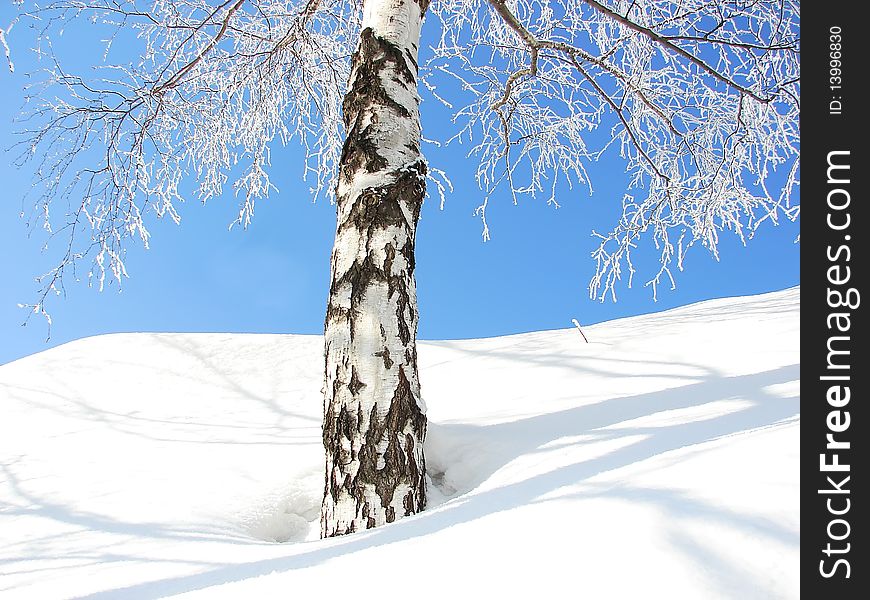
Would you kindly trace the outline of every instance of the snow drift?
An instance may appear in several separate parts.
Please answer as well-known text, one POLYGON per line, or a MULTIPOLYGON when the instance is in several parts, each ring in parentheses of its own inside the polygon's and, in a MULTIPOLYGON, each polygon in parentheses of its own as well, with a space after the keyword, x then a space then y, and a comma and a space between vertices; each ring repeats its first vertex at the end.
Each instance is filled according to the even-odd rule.
POLYGON ((375 530, 323 541, 315 539, 323 482, 320 432, 323 355, 321 336, 198 334, 119 334, 83 339, 0 367, 0 595, 11 598, 307 598, 337 587, 352 590, 354 598, 415 597, 539 597, 551 593, 590 598, 799 598, 799 288, 759 296, 710 301, 669 311, 585 327, 588 345, 575 328, 486 339, 419 343, 421 382, 431 421, 426 447, 431 499, 428 511, 375 530))

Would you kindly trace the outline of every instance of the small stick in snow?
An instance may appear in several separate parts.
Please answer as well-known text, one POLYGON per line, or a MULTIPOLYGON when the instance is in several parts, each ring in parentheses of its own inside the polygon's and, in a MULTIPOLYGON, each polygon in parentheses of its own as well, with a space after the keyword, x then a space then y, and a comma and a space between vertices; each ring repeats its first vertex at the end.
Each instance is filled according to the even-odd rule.
POLYGON ((588 340, 582 330, 579 323, 576 319, 572 319, 572 321, 575 326, 580 333, 584 340, 588 345, 588 340))

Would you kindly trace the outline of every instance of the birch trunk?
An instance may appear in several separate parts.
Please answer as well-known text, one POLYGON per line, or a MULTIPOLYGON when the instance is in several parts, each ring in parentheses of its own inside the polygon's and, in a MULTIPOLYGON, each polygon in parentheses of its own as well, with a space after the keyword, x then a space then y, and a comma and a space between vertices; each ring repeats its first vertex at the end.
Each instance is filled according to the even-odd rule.
POLYGON ((326 452, 325 486, 321 517, 321 537, 330 537, 374 527, 423 510, 426 503, 424 440, 426 429, 425 409, 420 396, 416 349, 417 311, 414 275, 414 244, 416 227, 425 191, 426 167, 420 153, 421 133, 417 87, 417 60, 421 23, 429 0, 365 0, 361 38, 354 56, 349 89, 342 105, 347 135, 342 154, 337 193, 337 228, 331 264, 332 278, 325 325, 325 374, 323 439, 326 452))

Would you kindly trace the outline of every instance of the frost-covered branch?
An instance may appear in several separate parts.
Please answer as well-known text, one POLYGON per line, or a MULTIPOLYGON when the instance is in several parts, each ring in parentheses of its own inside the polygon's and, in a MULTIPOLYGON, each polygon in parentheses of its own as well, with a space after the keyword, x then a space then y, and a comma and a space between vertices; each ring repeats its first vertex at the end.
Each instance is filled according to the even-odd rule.
POLYGON ((12 21, 6 28, 0 27, 0 47, 2 47, 9 70, 9 71, 14 73, 15 67, 11 57, 11 52, 8 43, 7 36, 16 22, 12 21))
MULTIPOLYGON (((762 97, 752 90, 738 83, 716 69, 710 66, 699 56, 695 55, 676 44, 671 40, 682 39, 689 39, 697 41, 709 40, 709 38, 695 36, 667 35, 661 34, 648 27, 642 25, 633 21, 627 16, 633 7, 627 8, 625 17, 595 0, 584 0, 585 3, 594 8, 608 17, 662 45, 669 51, 682 57, 699 67, 704 73, 734 89, 755 99, 760 102, 770 102, 774 97, 762 97)), ((737 47, 768 50, 775 47, 738 43, 732 43, 717 41, 717 43, 724 43, 737 47)), ((779 46, 779 49, 785 49, 790 46, 779 46)))
POLYGON ((729 230, 745 241, 766 221, 797 218, 796 189, 799 182, 799 11, 797 2, 729 3, 707 0, 685 2, 574 0, 488 0, 488 10, 471 10, 465 0, 443 0, 431 9, 441 22, 441 34, 428 64, 430 77, 449 75, 458 85, 442 85, 437 96, 459 108, 454 115, 459 129, 453 140, 471 144, 470 154, 478 159, 477 179, 486 196, 479 209, 487 238, 486 210, 496 190, 506 185, 512 197, 546 195, 548 202, 558 205, 558 183, 592 185, 587 172, 611 148, 623 157, 629 177, 620 217, 609 233, 595 233, 601 242, 593 255, 597 268, 589 289, 593 298, 615 297, 617 283, 626 279, 629 286, 635 269, 631 254, 643 243, 657 247, 661 267, 644 278, 655 289, 663 279, 673 284, 673 268, 682 269, 687 250, 699 243, 716 256, 720 233, 729 230))
POLYGON ((314 195, 333 196, 332 180, 342 143, 340 108, 359 25, 356 6, 336 0, 229 0, 216 4, 203 0, 137 2, 116 0, 62 0, 22 15, 39 31, 36 48, 48 76, 29 90, 30 108, 18 163, 35 162, 36 181, 41 192, 34 215, 52 235, 69 236, 70 246, 54 270, 46 274, 36 307, 42 311, 48 295, 59 290, 65 273, 84 260, 92 262, 89 275, 102 288, 105 283, 125 277, 124 247, 132 237, 149 245, 148 215, 180 221, 179 204, 192 197, 205 201, 232 189, 240 199, 237 223, 246 226, 252 218, 256 201, 274 189, 269 176, 271 144, 301 143, 307 156, 301 175, 311 178, 314 195), (67 72, 53 44, 70 21, 88 19, 107 40, 103 60, 95 76, 85 77, 67 72))

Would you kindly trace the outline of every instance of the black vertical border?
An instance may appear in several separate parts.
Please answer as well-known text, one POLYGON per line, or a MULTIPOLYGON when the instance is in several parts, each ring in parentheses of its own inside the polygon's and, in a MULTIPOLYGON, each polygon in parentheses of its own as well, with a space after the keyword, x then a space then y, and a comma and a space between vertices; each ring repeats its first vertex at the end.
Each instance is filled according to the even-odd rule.
MULTIPOLYGON (((866 498, 856 488, 867 487, 866 467, 867 441, 866 381, 870 363, 866 357, 864 303, 870 302, 870 296, 865 297, 864 272, 868 270, 866 238, 870 233, 866 207, 866 181, 870 176, 866 146, 868 101, 865 80, 870 70, 867 66, 869 31, 859 13, 862 3, 834 2, 805 2, 801 8, 801 172, 801 288, 801 382, 802 394, 801 467, 801 590, 804 597, 842 600, 866 597, 868 570, 864 521, 866 498), (829 336, 848 335, 850 369, 837 371, 848 376, 851 395, 849 403, 838 410, 849 412, 849 429, 836 435, 836 439, 850 442, 850 449, 837 451, 839 462, 849 464, 848 494, 824 494, 819 491, 832 487, 826 476, 841 484, 843 473, 821 471, 820 455, 826 451, 829 412, 837 409, 828 404, 827 393, 833 382, 820 379, 833 373, 827 368, 829 336), (850 227, 837 232, 828 225, 828 194, 835 188, 846 189, 851 199, 848 208, 850 227), (849 184, 841 185, 828 183, 828 155, 834 151, 849 151, 847 160, 840 154, 836 161, 849 163, 849 184), (860 305, 855 309, 830 307, 828 300, 828 289, 844 292, 852 286, 862 293, 860 305), (850 331, 846 333, 829 330, 828 317, 833 312, 850 312, 850 331), (848 537, 840 541, 829 539, 828 526, 836 517, 849 521, 848 537), (827 269, 839 263, 841 277, 848 265, 851 279, 842 285, 831 285, 827 269), (832 89, 832 59, 841 61, 842 89, 832 89), (845 566, 840 564, 832 578, 822 576, 822 559, 829 573, 837 558, 845 558, 850 565, 848 579, 845 566), (840 28, 840 58, 833 54, 831 34, 840 28), (849 498, 849 511, 839 517, 830 513, 826 501, 832 499, 834 509, 841 510, 849 498), (834 262, 828 257, 844 244, 849 247, 850 261, 844 250, 834 262), (838 549, 849 548, 847 553, 825 555, 827 543, 838 549), (840 112, 836 108, 831 101, 843 103, 840 112)), ((833 534, 840 537, 847 529, 842 523, 833 524, 833 534)), ((844 213, 833 215, 842 224, 844 213)), ((841 202, 844 196, 838 192, 834 201, 841 202)))

